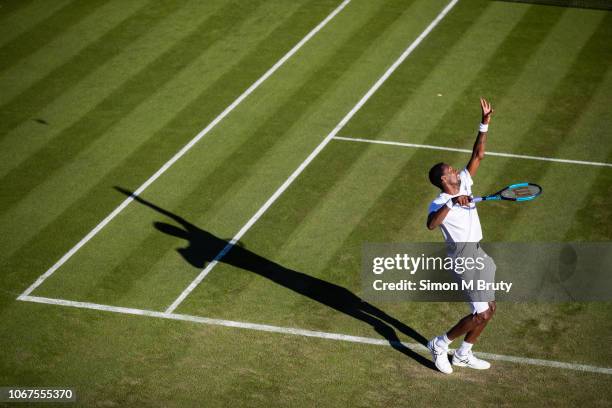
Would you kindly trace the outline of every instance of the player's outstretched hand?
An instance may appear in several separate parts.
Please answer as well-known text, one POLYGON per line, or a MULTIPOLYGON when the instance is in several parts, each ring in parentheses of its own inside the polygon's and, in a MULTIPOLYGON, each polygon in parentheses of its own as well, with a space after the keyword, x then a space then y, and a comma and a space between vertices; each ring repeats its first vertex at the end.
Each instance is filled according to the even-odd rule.
POLYGON ((454 204, 459 204, 459 205, 464 207, 468 207, 470 202, 470 197, 466 195, 461 195, 459 196, 453 197, 452 200, 454 204))
POLYGON ((494 111, 491 107, 490 103, 485 99, 481 97, 480 100, 481 107, 482 111, 482 119, 481 123, 485 124, 489 124, 492 115, 494 111))

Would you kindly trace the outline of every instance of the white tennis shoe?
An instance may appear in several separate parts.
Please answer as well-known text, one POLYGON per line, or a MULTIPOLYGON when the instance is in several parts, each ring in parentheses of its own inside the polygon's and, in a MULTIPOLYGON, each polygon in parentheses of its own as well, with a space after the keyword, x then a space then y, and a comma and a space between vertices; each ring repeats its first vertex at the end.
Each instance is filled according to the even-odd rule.
POLYGON ((473 355, 471 351, 467 355, 463 356, 464 355, 459 355, 455 352, 452 359, 452 364, 459 367, 467 367, 480 370, 485 370, 490 368, 491 364, 484 360, 478 358, 473 355))
POLYGON ((449 361, 448 354, 448 348, 439 347, 436 343, 436 337, 428 342, 427 346, 430 351, 432 355, 433 361, 437 369, 441 372, 445 374, 450 374, 454 371, 449 361))

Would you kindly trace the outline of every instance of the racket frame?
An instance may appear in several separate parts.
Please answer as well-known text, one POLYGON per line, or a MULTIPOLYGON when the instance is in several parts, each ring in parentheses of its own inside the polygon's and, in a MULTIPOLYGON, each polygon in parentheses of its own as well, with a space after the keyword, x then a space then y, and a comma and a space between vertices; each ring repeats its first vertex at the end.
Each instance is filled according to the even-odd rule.
POLYGON ((523 182, 513 184, 506 187, 496 193, 489 195, 481 197, 474 197, 469 201, 476 203, 482 201, 502 200, 513 201, 529 201, 534 199, 541 194, 543 190, 541 186, 534 183, 523 182), (529 186, 530 185, 537 186, 540 190, 537 194, 530 196, 526 197, 510 198, 504 197, 500 194, 505 190, 510 189, 529 186))

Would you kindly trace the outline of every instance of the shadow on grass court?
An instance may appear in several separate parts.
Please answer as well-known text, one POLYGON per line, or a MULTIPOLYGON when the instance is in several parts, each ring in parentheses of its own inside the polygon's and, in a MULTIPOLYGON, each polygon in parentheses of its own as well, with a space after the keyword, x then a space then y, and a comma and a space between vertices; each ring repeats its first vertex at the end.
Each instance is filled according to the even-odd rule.
POLYGON ((208 263, 212 261, 225 249, 226 253, 218 261, 255 273, 293 291, 370 325, 378 333, 386 339, 393 348, 425 366, 435 370, 435 367, 431 361, 403 345, 396 334, 396 329, 423 345, 427 345, 427 339, 413 329, 376 307, 366 302, 344 287, 286 268, 239 245, 233 245, 227 249, 229 242, 195 226, 183 218, 160 207, 120 187, 114 187, 119 191, 140 203, 175 221, 180 227, 163 222, 155 222, 154 227, 161 232, 187 240, 190 246, 177 250, 185 260, 195 267, 202 269, 208 263))

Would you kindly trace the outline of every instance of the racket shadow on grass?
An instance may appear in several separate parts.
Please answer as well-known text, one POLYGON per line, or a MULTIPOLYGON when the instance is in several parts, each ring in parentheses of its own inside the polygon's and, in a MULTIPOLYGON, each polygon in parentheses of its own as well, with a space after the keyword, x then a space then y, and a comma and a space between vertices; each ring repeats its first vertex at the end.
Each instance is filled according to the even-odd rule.
MULTIPOLYGON (((370 325, 378 333, 386 339, 393 348, 425 366, 435 370, 433 363, 428 359, 402 344, 397 335, 396 329, 423 345, 427 345, 427 339, 413 329, 376 307, 364 301, 346 288, 306 274, 286 268, 249 250, 238 244, 231 247, 219 261, 257 274, 284 287, 370 325)), ((176 222, 181 227, 163 222, 155 222, 154 227, 163 233, 187 240, 188 247, 176 249, 185 260, 193 266, 202 269, 231 243, 195 226, 183 218, 152 203, 119 186, 115 189, 176 222)))

